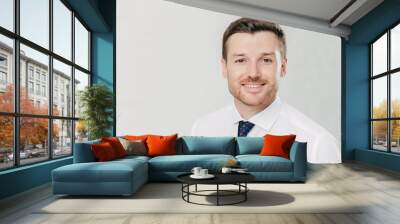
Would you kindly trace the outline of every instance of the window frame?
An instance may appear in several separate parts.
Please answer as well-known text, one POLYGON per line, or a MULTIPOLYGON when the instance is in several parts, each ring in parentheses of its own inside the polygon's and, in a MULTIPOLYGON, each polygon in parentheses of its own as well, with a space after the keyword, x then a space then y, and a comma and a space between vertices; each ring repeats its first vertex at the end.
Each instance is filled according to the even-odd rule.
MULTIPOLYGON (((13 106, 14 108, 13 112, 4 112, 0 111, 0 115, 5 117, 10 116, 13 120, 13 153, 14 157, 13 166, 10 167, 0 168, 0 172, 21 167, 45 162, 51 160, 73 156, 75 139, 75 124, 80 118, 75 116, 75 108, 73 107, 70 116, 59 116, 53 115, 53 99, 54 95, 53 84, 53 60, 57 60, 71 67, 71 83, 75 83, 75 69, 87 74, 89 78, 88 86, 92 85, 91 52, 91 41, 92 31, 78 14, 72 8, 65 0, 59 0, 67 9, 71 11, 71 16, 70 20, 71 24, 71 58, 68 59, 54 52, 53 45, 54 41, 53 36, 54 29, 53 26, 54 22, 53 11, 53 0, 48 0, 49 4, 49 45, 48 49, 27 39, 20 35, 20 0, 13 0, 14 19, 14 30, 12 31, 0 26, 0 34, 13 40, 13 60, 11 74, 14 80, 13 106), (20 108, 20 87, 21 83, 20 76, 20 45, 22 44, 48 56, 49 60, 48 65, 48 74, 45 87, 45 93, 48 98, 48 111, 46 115, 21 113, 20 108), (36 162, 21 164, 20 157, 20 119, 25 117, 28 118, 43 118, 47 119, 48 125, 47 147, 48 153, 47 158, 36 162), (53 155, 54 149, 53 144, 53 122, 57 120, 62 120, 71 121, 71 153, 67 155, 57 156, 53 155), (75 63, 75 18, 81 23, 88 32, 88 70, 75 63)), ((28 72, 31 67, 27 64, 26 82, 32 81, 34 86, 38 83, 42 84, 41 75, 43 71, 39 72, 39 80, 36 80, 36 69, 33 70, 33 80, 28 72)), ((75 85, 71 85, 72 100, 72 106, 75 102, 75 85)), ((33 91, 36 92, 35 86, 33 91)), ((42 97, 42 94, 37 95, 42 97)))
POLYGON ((391 69, 391 50, 392 52, 391 43, 391 30, 397 26, 400 26, 400 21, 397 21, 380 34, 368 44, 369 50, 369 100, 370 98, 369 105, 369 150, 384 152, 394 154, 400 154, 400 152, 396 152, 392 151, 392 121, 400 121, 400 117, 392 117, 392 102, 391 95, 392 87, 391 82, 392 76, 399 72, 400 72, 400 67, 391 69), (386 77, 387 94, 387 103, 386 107, 387 113, 385 118, 373 118, 373 82, 374 80, 382 77, 386 77), (386 71, 382 73, 374 75, 373 72, 373 44, 386 34, 387 36, 387 60, 386 71), (386 121, 387 130, 386 131, 387 138, 386 139, 386 150, 381 150, 374 148, 373 123, 376 121, 386 121))

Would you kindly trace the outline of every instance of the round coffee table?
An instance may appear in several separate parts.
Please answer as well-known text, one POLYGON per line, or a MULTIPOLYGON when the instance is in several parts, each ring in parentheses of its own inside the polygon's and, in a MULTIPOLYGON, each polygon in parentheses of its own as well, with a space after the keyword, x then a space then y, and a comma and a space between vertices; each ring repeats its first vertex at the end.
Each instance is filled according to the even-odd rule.
POLYGON ((246 173, 230 173, 226 174, 218 173, 213 174, 215 177, 211 179, 194 179, 190 177, 191 173, 186 174, 178 175, 177 180, 182 183, 181 192, 182 190, 182 199, 187 202, 190 203, 202 205, 217 205, 217 206, 238 204, 247 200, 247 193, 249 190, 246 184, 255 180, 255 178, 253 175, 246 173), (216 197, 216 204, 207 204, 197 203, 189 200, 192 195, 197 196, 212 197, 216 197), (239 200, 229 203, 220 203, 221 197, 229 197, 232 196, 241 196, 239 200), (216 185, 216 190, 198 190, 196 185, 216 185), (228 190, 220 189, 220 185, 234 185, 238 186, 238 190, 228 190), (190 186, 194 186, 192 185, 196 186, 194 191, 190 191, 190 186), (206 194, 204 193, 215 192, 215 194, 206 194))

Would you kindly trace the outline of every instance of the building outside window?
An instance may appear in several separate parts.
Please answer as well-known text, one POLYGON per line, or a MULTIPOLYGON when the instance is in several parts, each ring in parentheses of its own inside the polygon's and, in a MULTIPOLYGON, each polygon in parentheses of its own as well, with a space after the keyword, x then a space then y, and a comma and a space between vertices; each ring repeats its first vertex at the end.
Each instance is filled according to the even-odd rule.
MULTIPOLYGON (((4 101, 0 101, 0 120, 3 130, 0 134, 0 158, 5 158, 0 161, 0 171, 28 164, 36 163, 55 158, 72 155, 74 141, 87 140, 86 126, 79 119, 79 113, 74 113, 73 108, 69 106, 79 102, 79 93, 83 87, 89 85, 89 82, 84 82, 80 80, 89 80, 91 73, 89 69, 90 47, 90 32, 82 21, 76 17, 75 12, 62 0, 51 0, 51 5, 49 0, 36 0, 34 1, 19 1, 19 12, 15 14, 12 9, 9 13, 14 16, 16 21, 20 21, 16 26, 19 33, 15 33, 13 29, 6 32, 0 29, 0 97, 11 97, 4 101), (14 98, 15 83, 13 71, 17 63, 13 61, 14 53, 18 55, 20 68, 18 74, 20 94, 18 99, 14 98), (31 13, 40 11, 44 12, 39 16, 32 18, 31 13), (57 105, 59 96, 62 96, 63 107, 57 105), (18 113, 14 112, 14 103, 21 109, 18 113), (53 99, 53 110, 49 110, 50 103, 49 99, 53 99), (64 60, 59 61, 52 56, 56 54, 64 60), (73 93, 69 86, 73 85, 78 86, 73 93), (53 79, 53 89, 49 89, 50 79, 53 79), (1 88, 1 84, 11 86, 12 88, 1 88), (33 132, 44 134, 32 136, 33 132), (79 73, 78 77, 73 80, 75 73, 79 73), (14 135, 14 124, 18 132, 14 135), (53 48, 50 47, 49 42, 53 42, 53 48), (13 44, 19 44, 18 48, 13 44), (74 61, 71 55, 75 55, 74 61), (64 104, 69 105, 65 109, 64 104), (48 24, 52 25, 51 30, 48 24), (15 141, 19 145, 14 145, 15 141), (19 160, 14 159, 19 156, 19 160), (84 47, 87 49, 78 49, 84 47)), ((0 16, 0 20, 4 17, 0 16)))

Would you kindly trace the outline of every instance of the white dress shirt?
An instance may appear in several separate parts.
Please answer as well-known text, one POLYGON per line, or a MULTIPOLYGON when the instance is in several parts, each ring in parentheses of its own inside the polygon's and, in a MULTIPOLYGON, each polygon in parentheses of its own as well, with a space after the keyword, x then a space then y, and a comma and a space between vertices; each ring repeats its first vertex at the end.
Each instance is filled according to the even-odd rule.
POLYGON ((263 137, 265 134, 280 135, 296 134, 296 141, 303 142, 307 142, 307 160, 311 163, 341 163, 341 152, 337 139, 324 128, 291 106, 281 100, 277 97, 273 103, 265 109, 247 120, 243 119, 233 104, 199 118, 194 124, 192 128, 192 136, 237 136, 238 127, 239 121, 244 120, 255 124, 248 134, 249 137, 263 137))

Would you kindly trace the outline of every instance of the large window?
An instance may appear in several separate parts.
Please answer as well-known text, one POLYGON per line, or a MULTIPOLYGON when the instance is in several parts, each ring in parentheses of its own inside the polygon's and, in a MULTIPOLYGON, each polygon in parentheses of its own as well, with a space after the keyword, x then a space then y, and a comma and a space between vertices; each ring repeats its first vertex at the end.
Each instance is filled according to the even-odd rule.
POLYGON ((90 32, 87 27, 71 8, 62 0, 0 0, 0 19, 0 170, 8 169, 20 166, 72 155, 74 142, 87 139, 86 125, 79 120, 80 111, 79 104, 80 91, 86 86, 90 85, 90 32))
POLYGON ((390 29, 373 42, 370 44, 371 60, 371 144, 372 149, 377 150, 396 153, 400 153, 400 24, 390 29))

